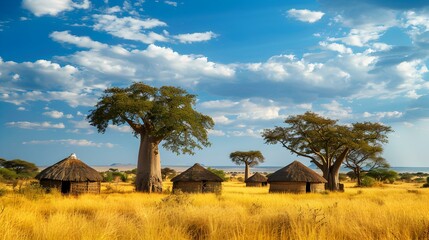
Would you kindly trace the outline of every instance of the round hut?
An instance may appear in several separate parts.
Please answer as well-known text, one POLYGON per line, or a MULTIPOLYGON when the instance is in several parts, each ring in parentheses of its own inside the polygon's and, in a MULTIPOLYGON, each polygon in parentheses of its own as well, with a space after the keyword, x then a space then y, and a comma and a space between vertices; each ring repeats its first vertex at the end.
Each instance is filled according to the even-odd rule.
POLYGON ((256 173, 247 179, 245 180, 246 184, 246 187, 262 187, 267 186, 267 177, 257 172, 256 173))
POLYGON ((40 172, 36 177, 36 179, 40 180, 40 184, 45 188, 56 188, 64 194, 76 194, 74 195, 85 193, 100 193, 100 189, 101 185, 102 177, 96 170, 90 167, 83 162, 77 158, 75 154, 71 154, 70 156, 47 168, 40 172))
POLYGON ((300 193, 319 192, 325 190, 325 184, 327 181, 321 176, 315 172, 298 161, 295 161, 283 168, 275 172, 268 177, 268 182, 270 186, 269 192, 285 192, 300 193))
POLYGON ((201 165, 197 163, 177 176, 171 179, 173 183, 173 192, 179 190, 183 192, 194 193, 211 193, 215 192, 220 191, 222 187, 221 182, 224 181, 220 177, 201 166, 201 165))

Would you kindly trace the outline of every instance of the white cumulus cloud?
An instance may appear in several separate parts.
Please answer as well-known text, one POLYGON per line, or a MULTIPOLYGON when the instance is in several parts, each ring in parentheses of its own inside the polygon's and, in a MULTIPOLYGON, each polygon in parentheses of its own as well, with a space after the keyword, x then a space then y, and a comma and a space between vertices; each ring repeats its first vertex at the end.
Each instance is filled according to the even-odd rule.
POLYGON ((31 12, 36 16, 40 16, 47 15, 55 16, 62 12, 66 11, 70 11, 74 9, 88 9, 90 6, 90 0, 84 0, 79 3, 71 0, 23 0, 22 5, 23 7, 31 12))
POLYGON ((16 122, 7 122, 6 125, 10 127, 15 127, 25 129, 35 129, 39 130, 46 129, 61 129, 65 128, 65 125, 62 123, 57 123, 57 124, 49 122, 33 122, 23 121, 20 121, 16 122))
POLYGON ((208 41, 219 36, 211 31, 207 31, 209 32, 196 33, 180 34, 173 37, 178 40, 182 43, 188 43, 199 42, 208 41))
POLYGON ((70 145, 74 146, 91 147, 104 147, 111 148, 115 146, 115 144, 109 143, 97 143, 89 140, 83 139, 60 139, 56 140, 35 140, 23 142, 23 144, 39 144, 48 145, 53 144, 70 145))
POLYGON ((318 11, 312 11, 305 9, 297 10, 299 9, 291 9, 287 11, 289 17, 291 17, 303 22, 313 23, 318 21, 323 17, 325 13, 318 11))
POLYGON ((55 31, 50 34, 51 38, 57 42, 66 43, 72 44, 78 46, 78 47, 87 48, 97 49, 104 48, 108 47, 108 45, 95 41, 90 38, 86 36, 81 37, 73 35, 68 31, 55 31))

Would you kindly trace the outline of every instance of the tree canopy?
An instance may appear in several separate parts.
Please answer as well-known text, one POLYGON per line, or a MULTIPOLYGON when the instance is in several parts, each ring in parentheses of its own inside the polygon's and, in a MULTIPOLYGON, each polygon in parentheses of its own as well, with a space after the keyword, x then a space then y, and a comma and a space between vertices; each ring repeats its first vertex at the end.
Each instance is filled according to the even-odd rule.
POLYGON ((126 88, 113 87, 105 90, 102 97, 88 116, 89 123, 97 128, 99 133, 104 133, 110 124, 117 125, 128 124, 132 129, 135 136, 142 135, 149 135, 159 142, 163 141, 163 147, 177 154, 182 153, 193 154, 195 148, 200 149, 209 145, 207 129, 213 128, 214 124, 213 120, 209 117, 198 112, 193 109, 196 101, 196 96, 188 93, 184 90, 180 88, 169 86, 163 86, 159 88, 154 87, 138 82, 126 88))
POLYGON ((163 86, 159 88, 153 87, 140 82, 137 82, 128 87, 124 88, 113 87, 105 90, 103 95, 88 116, 89 123, 97 128, 99 133, 104 133, 110 124, 117 125, 122 125, 126 124, 130 126, 135 136, 140 138, 140 144, 135 185, 137 191, 151 192, 153 191, 158 192, 162 191, 162 182, 160 156, 158 146, 161 142, 164 148, 178 154, 194 154, 195 149, 201 149, 210 145, 208 138, 208 130, 214 127, 214 121, 208 116, 202 114, 193 109, 196 102, 196 96, 188 93, 184 90, 180 88, 171 86, 163 86))
POLYGON ((230 154, 230 158, 235 164, 239 165, 244 164, 245 166, 245 181, 249 177, 250 173, 249 167, 252 167, 257 165, 260 163, 264 162, 264 157, 260 151, 235 151, 230 154))
POLYGON ((387 142, 387 134, 390 130, 390 127, 372 123, 356 123, 351 126, 338 124, 338 120, 333 120, 311 112, 307 112, 301 115, 295 115, 288 117, 284 122, 288 125, 285 127, 276 127, 273 129, 265 129, 262 135, 267 144, 275 144, 279 143, 284 147, 296 155, 308 158, 323 172, 323 176, 328 180, 328 189, 333 190, 338 190, 338 177, 340 166, 352 150, 363 149, 377 146, 382 142, 387 142))

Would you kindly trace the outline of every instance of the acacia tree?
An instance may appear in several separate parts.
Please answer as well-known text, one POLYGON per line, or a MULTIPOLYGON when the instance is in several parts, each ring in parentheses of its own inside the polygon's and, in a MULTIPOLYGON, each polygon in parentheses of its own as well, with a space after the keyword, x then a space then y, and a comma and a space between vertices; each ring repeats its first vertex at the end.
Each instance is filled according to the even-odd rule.
MULTIPOLYGON (((266 129, 262 134, 266 144, 275 144, 280 143, 287 149, 296 155, 308 158, 323 172, 323 177, 328 181, 326 189, 334 191, 339 189, 339 169, 351 150, 364 148, 364 147, 387 139, 386 132, 381 131, 377 132, 368 132, 363 135, 363 131, 356 135, 355 130, 362 126, 360 123, 353 124, 353 126, 341 125, 337 123, 339 121, 323 117, 311 112, 306 112, 305 114, 288 117, 285 121, 288 127, 276 127, 273 129, 266 129)), ((372 123, 364 123, 363 125, 368 124, 372 123)))
POLYGON ((353 131, 355 138, 358 143, 355 148, 351 149, 347 157, 344 162, 344 166, 352 170, 356 176, 357 182, 357 186, 361 186, 362 170, 370 171, 375 169, 386 168, 390 167, 387 161, 381 155, 383 151, 383 147, 382 144, 387 142, 387 133, 392 132, 392 129, 388 126, 383 125, 379 123, 363 122, 365 123, 357 123, 353 124, 353 131), (359 141, 367 142, 365 144, 359 143, 359 141))
POLYGON ((230 158, 235 164, 239 165, 244 164, 245 166, 245 179, 246 181, 250 174, 250 170, 249 167, 252 167, 257 165, 260 163, 264 162, 264 158, 261 152, 259 151, 249 151, 245 152, 239 151, 235 151, 237 152, 233 152, 230 154, 230 158))
POLYGON ((87 117, 91 125, 97 127, 99 133, 104 133, 110 124, 117 125, 128 124, 136 137, 140 138, 140 143, 135 184, 136 191, 147 192, 161 192, 162 188, 161 165, 160 161, 159 144, 163 142, 162 146, 166 149, 178 154, 194 154, 194 149, 201 149, 210 145, 208 138, 208 129, 213 128, 214 124, 213 120, 208 116, 202 114, 194 110, 194 106, 196 101, 196 96, 188 93, 184 90, 180 88, 169 86, 165 86, 158 88, 152 87, 140 82, 132 84, 130 87, 122 88, 115 87, 106 89, 103 95, 87 117))

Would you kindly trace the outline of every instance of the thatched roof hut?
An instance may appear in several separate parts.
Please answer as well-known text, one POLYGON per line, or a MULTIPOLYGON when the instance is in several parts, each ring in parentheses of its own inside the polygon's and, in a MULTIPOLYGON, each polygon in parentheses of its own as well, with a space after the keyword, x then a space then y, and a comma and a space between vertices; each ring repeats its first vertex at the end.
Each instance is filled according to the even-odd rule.
POLYGON ((270 192, 292 192, 296 193, 317 192, 324 190, 324 183, 328 182, 321 176, 315 172, 298 161, 295 161, 283 168, 275 172, 268 177, 268 183, 270 183, 270 192))
POLYGON ((40 180, 41 185, 46 188, 55 188, 59 189, 62 193, 67 194, 96 193, 100 193, 100 189, 102 177, 96 170, 90 167, 83 162, 77 158, 75 154, 71 154, 70 156, 45 169, 38 174, 36 178, 40 180))
POLYGON ((246 187, 258 187, 267 186, 267 177, 257 172, 256 173, 244 181, 246 182, 246 187))
POLYGON ((203 193, 212 192, 216 192, 221 190, 221 182, 224 181, 220 177, 201 166, 201 165, 197 163, 177 176, 171 179, 173 183, 173 191, 181 190, 183 192, 203 193))

